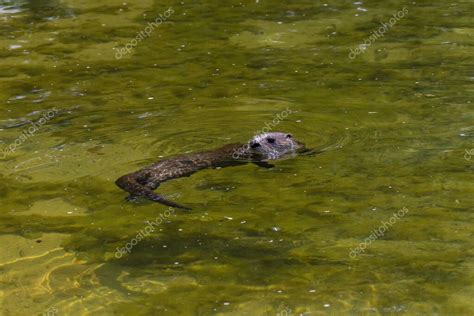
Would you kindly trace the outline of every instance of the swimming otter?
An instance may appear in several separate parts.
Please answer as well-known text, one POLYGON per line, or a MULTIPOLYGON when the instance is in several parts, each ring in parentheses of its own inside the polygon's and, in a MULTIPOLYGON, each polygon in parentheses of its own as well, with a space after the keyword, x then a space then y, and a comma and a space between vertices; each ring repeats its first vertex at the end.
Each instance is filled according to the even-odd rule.
POLYGON ((247 144, 230 144, 211 151, 179 156, 172 158, 163 160, 138 171, 123 176, 116 180, 115 185, 132 194, 127 199, 133 198, 136 196, 142 196, 148 199, 168 206, 190 210, 190 208, 168 200, 164 197, 153 192, 161 183, 171 179, 188 176, 202 169, 242 165, 250 162, 262 167, 269 168, 274 167, 266 161, 277 159, 285 155, 291 154, 295 154, 305 149, 303 144, 293 139, 291 134, 279 132, 272 132, 254 136, 247 144))

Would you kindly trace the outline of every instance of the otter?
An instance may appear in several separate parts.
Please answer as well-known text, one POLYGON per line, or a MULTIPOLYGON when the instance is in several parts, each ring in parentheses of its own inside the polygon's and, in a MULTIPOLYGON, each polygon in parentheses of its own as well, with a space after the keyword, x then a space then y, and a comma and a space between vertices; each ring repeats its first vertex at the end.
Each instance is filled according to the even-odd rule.
POLYGON ((265 168, 271 168, 274 166, 267 161, 278 159, 290 155, 294 155, 305 150, 304 144, 295 140, 291 134, 280 132, 270 132, 261 134, 254 136, 247 144, 229 144, 214 150, 203 152, 179 156, 172 158, 162 160, 138 171, 124 175, 116 180, 116 185, 131 194, 126 200, 131 200, 138 196, 140 196, 167 206, 174 207, 186 210, 192 209, 169 200, 153 191, 158 188, 161 183, 173 179, 183 177, 187 177, 200 170, 210 168, 219 168, 242 165, 248 163, 252 163, 265 168))

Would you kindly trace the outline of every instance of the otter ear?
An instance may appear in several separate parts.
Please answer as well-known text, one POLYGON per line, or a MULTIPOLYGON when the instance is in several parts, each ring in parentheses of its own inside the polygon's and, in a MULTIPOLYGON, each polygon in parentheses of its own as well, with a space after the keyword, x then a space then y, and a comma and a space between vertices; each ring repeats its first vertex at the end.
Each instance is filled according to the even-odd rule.
POLYGON ((262 145, 259 144, 261 143, 255 142, 251 142, 250 147, 252 148, 256 148, 262 145))

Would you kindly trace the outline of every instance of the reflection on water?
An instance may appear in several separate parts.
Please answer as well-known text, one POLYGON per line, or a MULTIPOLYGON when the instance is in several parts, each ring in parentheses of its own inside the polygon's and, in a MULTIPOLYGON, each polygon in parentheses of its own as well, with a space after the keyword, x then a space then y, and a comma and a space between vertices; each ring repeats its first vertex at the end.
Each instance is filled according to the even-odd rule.
POLYGON ((209 1, 197 4, 191 2, 57 1, 0 1, 0 99, 3 105, 0 114, 0 242, 4 246, 0 252, 0 315, 48 314, 67 315, 238 315, 413 314, 468 315, 473 313, 472 210, 473 134, 472 80, 473 29, 469 3, 355 3, 301 1, 297 3, 209 1), (152 232, 144 235, 129 252, 119 258, 114 254, 166 209, 148 201, 125 203, 123 193, 114 184, 115 179, 164 157, 207 150, 234 142, 244 142, 287 108, 293 113, 271 127, 276 131, 288 131, 313 150, 312 154, 275 162, 276 168, 266 169, 252 165, 204 171, 160 185, 160 192, 194 208, 190 213, 175 211, 152 232), (170 6, 175 12, 145 40, 137 44, 131 53, 117 61, 114 49, 125 45, 170 6), (408 13, 353 60, 348 54, 406 5, 408 13), (22 132, 53 107, 58 113, 28 138, 21 140, 22 132), (374 234, 401 209, 410 210, 381 233, 374 234), (357 256, 351 256, 351 249, 365 247, 357 256), (3 156, 6 147, 13 144, 16 150, 3 156))
POLYGON ((4 2, 0 4, 0 14, 11 14, 20 12, 21 10, 19 7, 19 6, 12 5, 11 6, 9 2, 4 2))
MULTIPOLYGON (((62 17, 69 17, 73 16, 73 11, 70 9, 63 6, 60 1, 54 0, 7 0, 2 0, 0 3, 0 14, 13 14, 22 12, 29 15, 28 19, 31 22, 37 22, 41 20, 53 20, 62 17)), ((13 18, 17 18, 16 16, 13 18)))

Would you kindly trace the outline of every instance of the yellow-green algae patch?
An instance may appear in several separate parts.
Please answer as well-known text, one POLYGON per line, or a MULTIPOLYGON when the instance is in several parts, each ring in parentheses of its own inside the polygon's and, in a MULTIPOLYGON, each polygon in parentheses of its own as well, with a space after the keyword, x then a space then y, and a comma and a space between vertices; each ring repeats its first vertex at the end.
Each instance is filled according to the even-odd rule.
POLYGON ((87 210, 69 203, 60 198, 54 198, 54 199, 39 201, 33 204, 27 211, 17 212, 16 214, 24 216, 33 215, 37 215, 49 217, 66 216, 84 216, 87 210))

